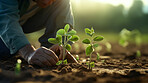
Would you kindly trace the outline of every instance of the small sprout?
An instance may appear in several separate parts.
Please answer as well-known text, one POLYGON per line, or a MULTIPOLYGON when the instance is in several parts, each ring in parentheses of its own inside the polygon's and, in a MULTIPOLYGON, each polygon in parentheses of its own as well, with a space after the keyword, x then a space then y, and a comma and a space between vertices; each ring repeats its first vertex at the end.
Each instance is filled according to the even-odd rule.
POLYGON ((101 54, 97 53, 97 58, 98 62, 100 59, 100 55, 101 54))
POLYGON ((105 45, 108 52, 110 52, 112 47, 110 43, 108 42, 106 42, 105 45))
POLYGON ((79 60, 79 55, 76 55, 76 60, 79 60))
POLYGON ((137 50, 136 55, 137 57, 141 57, 141 53, 140 50, 137 50))
POLYGON ((62 64, 62 60, 60 60, 55 64, 57 65, 61 65, 62 64))
POLYGON ((79 40, 79 36, 76 35, 76 31, 73 29, 69 31, 70 27, 69 23, 68 25, 67 23, 64 28, 65 29, 59 29, 56 34, 56 38, 50 38, 48 39, 49 43, 56 44, 58 44, 63 47, 63 58, 61 62, 61 60, 57 62, 56 66, 57 65, 63 64, 67 64, 67 60, 65 60, 65 59, 66 54, 65 56, 66 52, 65 54, 66 50, 70 51, 71 49, 71 45, 67 43, 70 41, 74 43, 75 42, 79 40))
POLYGON ((123 29, 120 33, 120 37, 119 44, 124 47, 126 47, 128 45, 128 41, 131 34, 131 32, 129 30, 125 29, 123 29))
POLYGON ((22 63, 21 59, 18 59, 16 65, 15 69, 15 73, 17 76, 20 75, 21 69, 21 61, 22 63))
POLYGON ((119 44, 124 47, 128 46, 129 42, 131 41, 136 43, 136 45, 140 45, 141 41, 142 41, 141 38, 141 34, 138 30, 134 30, 130 31, 126 29, 123 29, 120 33, 120 37, 119 44))
POLYGON ((94 62, 91 62, 90 65, 91 68, 95 67, 95 66, 94 62))
POLYGON ((94 66, 95 68, 95 66, 94 62, 90 62, 88 61, 87 60, 86 65, 88 65, 89 69, 92 69, 94 66))
MULTIPOLYGON (((89 59, 86 63, 87 66, 88 64, 88 68, 91 70, 95 65, 94 62, 91 61, 91 56, 92 54, 99 45, 100 44, 95 43, 101 41, 105 38, 104 37, 99 35, 94 37, 93 37, 95 33, 93 28, 89 29, 90 28, 85 28, 85 33, 92 38, 89 39, 87 38, 82 41, 82 43, 87 44, 88 44, 85 50, 86 56, 89 56, 89 59)), ((99 53, 95 53, 97 54, 97 60, 101 59, 100 58, 100 57, 99 53)))
POLYGON ((101 60, 102 63, 106 62, 104 61, 106 60, 101 60))
POLYGON ((135 40, 136 45, 140 45, 142 41, 141 36, 141 34, 139 30, 132 30, 131 33, 131 37, 134 42, 135 40))
POLYGON ((66 58, 63 62, 65 64, 67 64, 68 63, 66 58))

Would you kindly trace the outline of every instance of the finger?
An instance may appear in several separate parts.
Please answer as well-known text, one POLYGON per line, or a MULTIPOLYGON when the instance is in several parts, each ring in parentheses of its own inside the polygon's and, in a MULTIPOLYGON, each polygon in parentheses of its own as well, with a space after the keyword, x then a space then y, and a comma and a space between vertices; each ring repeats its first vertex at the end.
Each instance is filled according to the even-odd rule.
POLYGON ((41 56, 37 56, 37 58, 35 57, 31 60, 32 64, 34 64, 38 65, 42 67, 52 66, 50 63, 50 61, 49 63, 47 59, 40 55, 41 56))
POLYGON ((51 48, 50 46, 50 49, 55 51, 58 50, 59 46, 60 45, 56 44, 54 46, 53 44, 51 48))
POLYGON ((43 54, 45 55, 41 55, 46 59, 47 59, 50 64, 54 66, 55 66, 57 62, 50 56, 46 54, 43 54))
POLYGON ((41 56, 39 60, 38 58, 39 61, 47 67, 48 66, 52 66, 50 62, 50 60, 49 62, 47 58, 46 58, 42 55, 41 54, 42 58, 41 56))
POLYGON ((51 61, 49 61, 53 67, 54 66, 55 66, 57 62, 51 57, 49 60, 51 61))
POLYGON ((43 48, 43 52, 47 54, 47 55, 51 54, 49 55, 56 61, 58 61, 58 57, 56 55, 52 50, 45 48, 43 48))
POLYGON ((70 52, 67 52, 67 54, 66 59, 67 59, 69 63, 78 63, 78 62, 70 52))
POLYGON ((32 60, 31 63, 32 61, 32 65, 36 65, 41 67, 45 67, 44 63, 43 65, 39 60, 32 60))
POLYGON ((59 58, 60 53, 60 49, 59 51, 60 46, 57 44, 55 45, 54 45, 50 48, 59 58))

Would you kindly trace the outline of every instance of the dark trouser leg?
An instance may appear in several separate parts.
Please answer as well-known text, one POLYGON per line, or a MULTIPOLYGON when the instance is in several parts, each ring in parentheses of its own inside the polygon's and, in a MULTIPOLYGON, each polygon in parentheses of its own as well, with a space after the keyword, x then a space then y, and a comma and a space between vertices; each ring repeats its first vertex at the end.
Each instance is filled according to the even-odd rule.
POLYGON ((39 42, 41 43, 41 46, 49 47, 53 44, 51 44, 48 42, 48 38, 52 38, 55 37, 56 32, 59 28, 63 28, 66 23, 67 25, 67 23, 71 25, 73 25, 73 16, 72 18, 70 7, 69 0, 55 0, 57 1, 53 3, 53 4, 46 8, 41 9, 39 12, 27 20, 27 21, 23 26, 23 31, 26 33, 28 33, 36 31, 41 29, 45 27, 46 29, 44 34, 39 38, 39 42))
POLYGON ((52 45, 52 43, 51 45, 48 41, 47 42, 48 38, 55 37, 56 33, 56 32, 59 28, 63 28, 65 24, 68 24, 66 23, 73 25, 73 16, 72 18, 70 7, 69 0, 58 0, 52 5, 54 6, 51 6, 48 10, 50 14, 49 13, 48 20, 46 22, 45 27, 46 25, 46 30, 44 35, 41 37, 40 36, 39 42, 40 42, 42 46, 49 47, 52 45))
POLYGON ((0 37, 0 60, 5 59, 9 59, 7 58, 14 56, 12 55, 11 55, 9 50, 0 37))

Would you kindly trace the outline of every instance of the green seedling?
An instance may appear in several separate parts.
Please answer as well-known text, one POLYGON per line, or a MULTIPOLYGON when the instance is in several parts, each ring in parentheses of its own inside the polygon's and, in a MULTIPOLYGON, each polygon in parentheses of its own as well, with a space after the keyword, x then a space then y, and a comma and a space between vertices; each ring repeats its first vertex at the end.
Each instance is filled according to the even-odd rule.
POLYGON ((16 76, 20 75, 21 69, 21 62, 23 62, 19 59, 18 58, 15 69, 15 74, 16 76))
POLYGON ((128 45, 128 41, 130 38, 131 32, 129 30, 125 29, 123 29, 120 33, 120 37, 119 44, 124 47, 126 47, 128 45))
POLYGON ((132 41, 135 41, 136 45, 140 45, 142 41, 141 36, 141 34, 139 30, 132 30, 131 33, 131 37, 132 41))
POLYGON ((79 60, 79 55, 76 55, 76 60, 79 60))
POLYGON ((130 31, 126 29, 123 29, 120 33, 120 37, 119 44, 124 47, 128 46, 129 42, 133 41, 137 44, 135 45, 140 45, 141 41, 141 36, 140 38, 141 34, 138 30, 134 30, 130 31))
POLYGON ((104 61, 106 60, 101 60, 102 63, 106 62, 104 61))
POLYGON ((137 50, 136 55, 137 57, 141 57, 141 53, 140 50, 137 50))
POLYGON ((58 44, 63 47, 63 59, 59 61, 58 61, 56 65, 65 64, 67 64, 67 60, 65 60, 65 55, 66 57, 65 53, 66 55, 66 50, 70 51, 71 50, 71 46, 68 42, 70 41, 74 43, 75 42, 79 40, 79 36, 77 34, 76 36, 76 31, 74 29, 70 30, 68 29, 70 29, 70 25, 68 24, 66 24, 64 28, 65 29, 59 29, 56 34, 56 38, 49 38, 48 41, 53 44, 58 44))
MULTIPOLYGON (((96 48, 100 45, 95 42, 101 41, 105 38, 104 37, 99 35, 94 37, 93 38, 95 31, 94 33, 94 29, 93 28, 89 29, 90 28, 85 28, 85 32, 89 37, 90 35, 90 39, 87 38, 82 41, 83 43, 88 45, 86 48, 85 53, 86 51, 86 56, 89 56, 89 61, 85 63, 87 64, 85 65, 88 65, 88 67, 90 70, 95 66, 94 62, 91 61, 91 56, 94 51, 95 51, 95 47, 96 48)), ((98 53, 96 53, 97 57, 97 60, 101 59, 100 58, 100 54, 98 53)))

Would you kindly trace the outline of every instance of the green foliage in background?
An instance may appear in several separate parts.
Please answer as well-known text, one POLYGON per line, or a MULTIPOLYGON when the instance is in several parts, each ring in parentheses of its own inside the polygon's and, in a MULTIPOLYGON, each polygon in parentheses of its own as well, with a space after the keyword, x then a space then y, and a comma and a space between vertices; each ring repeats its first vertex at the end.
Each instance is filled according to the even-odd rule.
POLYGON ((120 34, 120 38, 119 43, 121 46, 126 47, 129 43, 130 42, 134 42, 137 44, 135 45, 140 45, 142 40, 141 37, 141 33, 137 30, 130 31, 124 28, 125 29, 121 30, 120 34))
POLYGON ((142 0, 133 0, 133 4, 131 6, 128 10, 122 5, 114 6, 110 4, 105 4, 97 2, 94 2, 90 0, 90 2, 89 2, 85 0, 79 0, 79 4, 72 4, 73 12, 73 14, 75 18, 75 26, 77 30, 79 30, 83 31, 84 27, 92 27, 90 26, 97 27, 95 30, 95 31, 112 32, 118 32, 123 28, 128 26, 127 30, 128 29, 132 30, 137 29, 141 31, 139 32, 146 33, 147 33, 148 29, 148 13, 144 13, 143 9, 144 3, 143 4, 142 0))

